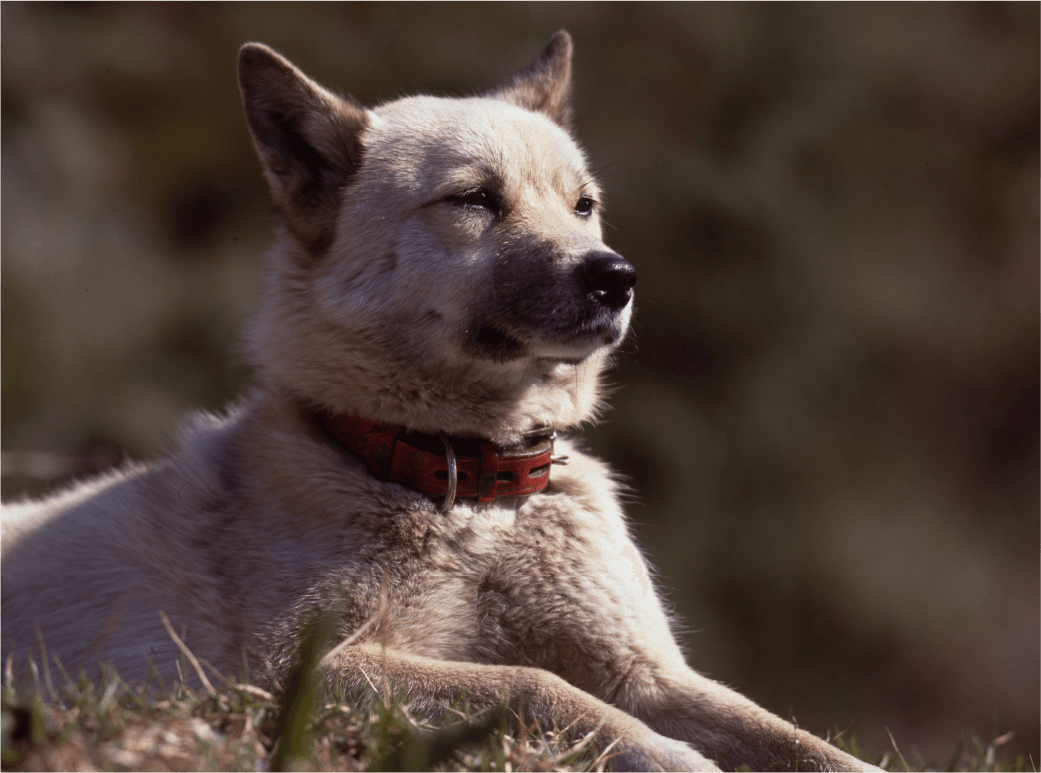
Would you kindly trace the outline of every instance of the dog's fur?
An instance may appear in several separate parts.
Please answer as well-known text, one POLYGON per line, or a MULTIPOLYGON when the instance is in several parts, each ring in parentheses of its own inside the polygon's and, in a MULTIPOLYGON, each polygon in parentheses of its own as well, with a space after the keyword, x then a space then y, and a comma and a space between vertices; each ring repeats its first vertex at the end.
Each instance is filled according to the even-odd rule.
POLYGON ((503 699, 541 721, 569 725, 615 747, 619 767, 690 769, 739 766, 856 769, 867 766, 689 669, 680 653, 643 559, 629 536, 610 471, 563 439, 555 451, 570 456, 542 493, 481 504, 462 500, 442 514, 439 500, 375 478, 360 461, 319 436, 303 414, 307 406, 404 425, 415 431, 487 439, 506 447, 538 427, 573 428, 597 411, 599 373, 629 325, 632 269, 602 243, 598 187, 570 133, 571 39, 560 31, 535 63, 498 89, 468 99, 409 97, 370 109, 325 90, 276 53, 255 43, 240 50, 239 79, 247 122, 283 226, 260 311, 248 329, 246 344, 260 376, 255 391, 225 417, 199 416, 185 424, 174 452, 156 464, 128 467, 41 502, 5 507, 3 524, 3 654, 23 660, 37 650, 37 632, 70 672, 110 661, 128 680, 144 679, 152 663, 169 680, 180 652, 158 615, 165 611, 192 651, 224 674, 236 674, 245 655, 254 675, 277 685, 294 661, 304 620, 334 604, 343 604, 339 635, 362 634, 325 665, 346 686, 390 685, 431 710, 465 695, 473 709, 497 708, 503 699), (598 258, 629 277, 605 290, 588 266, 598 258))

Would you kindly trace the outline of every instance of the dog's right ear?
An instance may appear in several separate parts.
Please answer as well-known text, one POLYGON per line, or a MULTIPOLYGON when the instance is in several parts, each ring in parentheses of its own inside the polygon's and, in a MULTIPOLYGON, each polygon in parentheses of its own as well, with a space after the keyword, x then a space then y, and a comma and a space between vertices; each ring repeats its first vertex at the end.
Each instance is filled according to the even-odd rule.
POLYGON ((572 127, 571 94, 572 82, 572 58, 573 46, 570 34, 564 30, 559 30, 552 37, 542 55, 531 65, 517 74, 505 84, 486 93, 488 97, 504 100, 533 111, 545 114, 564 129, 570 131, 572 127))
POLYGON ((264 169, 275 205, 284 217, 288 229, 311 252, 320 254, 332 239, 341 190, 358 168, 364 148, 361 135, 369 123, 369 111, 349 98, 342 98, 321 87, 283 57, 260 43, 246 43, 240 50, 238 58, 238 78, 247 124, 264 169))

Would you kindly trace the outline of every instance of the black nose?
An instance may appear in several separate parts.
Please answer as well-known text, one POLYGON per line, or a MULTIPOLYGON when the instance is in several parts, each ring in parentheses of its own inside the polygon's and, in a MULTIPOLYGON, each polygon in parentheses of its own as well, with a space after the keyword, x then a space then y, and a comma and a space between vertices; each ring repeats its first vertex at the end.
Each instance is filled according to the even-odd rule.
POLYGON ((632 295, 631 291, 636 282, 637 276, 636 269, 619 255, 612 252, 594 252, 585 256, 582 265, 582 273, 588 292, 602 304, 612 310, 616 311, 624 307, 629 301, 632 295))

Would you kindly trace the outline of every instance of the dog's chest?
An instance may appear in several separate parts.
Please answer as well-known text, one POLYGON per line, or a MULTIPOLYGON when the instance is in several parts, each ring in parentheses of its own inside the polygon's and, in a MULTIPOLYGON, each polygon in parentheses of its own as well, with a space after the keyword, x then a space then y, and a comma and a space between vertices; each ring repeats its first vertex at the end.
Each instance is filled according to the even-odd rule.
POLYGON ((605 514, 585 509, 569 497, 549 496, 503 505, 457 508, 447 515, 446 528, 430 544, 425 559, 414 564, 415 573, 402 577, 387 618, 394 643, 416 653, 444 659, 534 665, 559 671, 576 650, 588 650, 589 628, 596 625, 604 610, 615 602, 605 592, 606 573, 605 556, 610 554, 611 528, 602 529, 605 514))

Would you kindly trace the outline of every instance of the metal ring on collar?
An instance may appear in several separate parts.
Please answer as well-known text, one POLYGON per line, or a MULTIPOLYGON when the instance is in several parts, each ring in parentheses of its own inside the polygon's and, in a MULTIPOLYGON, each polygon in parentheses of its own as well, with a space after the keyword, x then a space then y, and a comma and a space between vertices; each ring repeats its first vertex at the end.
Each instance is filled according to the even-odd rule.
POLYGON ((448 484, 444 502, 440 509, 441 514, 447 513, 453 505, 456 496, 457 480, 458 474, 456 456, 453 448, 447 436, 443 433, 439 433, 439 437, 445 445, 447 463, 448 465, 448 484))

